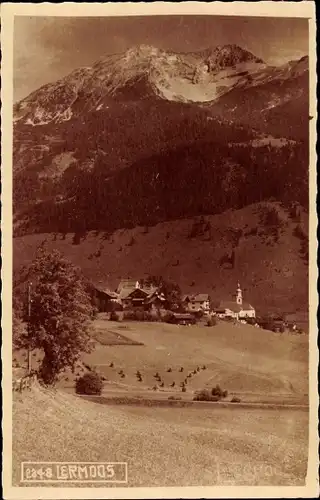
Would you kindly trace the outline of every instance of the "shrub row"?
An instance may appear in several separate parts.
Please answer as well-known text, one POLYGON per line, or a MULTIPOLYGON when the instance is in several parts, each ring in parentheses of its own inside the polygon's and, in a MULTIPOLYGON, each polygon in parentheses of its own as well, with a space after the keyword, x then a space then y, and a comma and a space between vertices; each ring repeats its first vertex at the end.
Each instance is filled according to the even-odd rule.
POLYGON ((219 385, 216 385, 215 387, 211 389, 211 391, 208 389, 203 389, 197 392, 192 400, 197 401, 207 401, 216 402, 227 397, 228 395, 228 391, 224 390, 224 392, 219 385))

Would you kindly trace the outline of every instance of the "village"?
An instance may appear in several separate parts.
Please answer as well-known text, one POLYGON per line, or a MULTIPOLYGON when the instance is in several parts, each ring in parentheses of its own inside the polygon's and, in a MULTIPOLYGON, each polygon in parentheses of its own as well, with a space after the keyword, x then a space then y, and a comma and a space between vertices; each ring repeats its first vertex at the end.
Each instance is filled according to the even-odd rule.
POLYGON ((288 331, 293 332, 298 331, 295 321, 287 315, 282 316, 275 314, 262 318, 258 317, 254 306, 243 299, 243 293, 239 282, 235 288, 235 293, 218 304, 212 303, 211 298, 208 293, 183 294, 172 304, 160 286, 155 286, 132 279, 121 280, 115 291, 104 287, 100 282, 91 287, 91 294, 98 313, 108 313, 110 320, 133 319, 139 320, 166 321, 176 324, 189 325, 205 321, 208 326, 213 326, 217 320, 239 322, 280 332, 288 331))

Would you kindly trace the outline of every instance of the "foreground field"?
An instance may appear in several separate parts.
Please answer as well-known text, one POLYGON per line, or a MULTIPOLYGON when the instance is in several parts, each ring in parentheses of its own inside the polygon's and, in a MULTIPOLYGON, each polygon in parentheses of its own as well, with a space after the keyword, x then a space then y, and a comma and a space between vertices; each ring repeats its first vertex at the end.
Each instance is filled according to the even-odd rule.
MULTIPOLYGON (((37 385, 30 391, 15 394, 13 414, 13 444, 14 484, 19 485, 20 461, 128 461, 128 486, 267 485, 304 485, 307 467, 308 433, 308 407, 272 408, 231 404, 222 407, 219 403, 198 404, 194 407, 147 407, 143 405, 126 405, 101 404, 74 396, 74 378, 89 369, 97 369, 105 378, 102 400, 122 395, 146 400, 155 399, 168 400, 169 396, 181 397, 183 401, 191 401, 195 390, 219 384, 229 391, 228 400, 235 394, 240 396, 243 403, 304 404, 308 402, 308 337, 275 333, 240 324, 232 325, 221 322, 216 327, 194 326, 187 327, 157 323, 143 323, 133 322, 113 323, 100 317, 92 325, 92 338, 97 339, 92 353, 84 356, 75 373, 65 372, 56 390, 46 390, 37 385), (180 384, 190 372, 185 393, 181 392, 180 384), (160 387, 154 376, 158 372, 164 385, 160 387), (136 370, 141 371, 142 381, 137 381, 136 370), (121 378, 121 369, 126 375, 121 378)), ((37 352, 32 362, 37 363, 37 352)), ((23 354, 15 353, 17 358, 23 354)))
POLYGON ((29 392, 15 395, 13 414, 13 485, 20 485, 20 461, 124 461, 128 463, 128 486, 267 485, 303 485, 307 468, 308 431, 308 412, 299 410, 267 410, 219 409, 214 405, 211 410, 168 408, 116 407, 99 405, 60 391, 48 391, 36 386, 29 392))

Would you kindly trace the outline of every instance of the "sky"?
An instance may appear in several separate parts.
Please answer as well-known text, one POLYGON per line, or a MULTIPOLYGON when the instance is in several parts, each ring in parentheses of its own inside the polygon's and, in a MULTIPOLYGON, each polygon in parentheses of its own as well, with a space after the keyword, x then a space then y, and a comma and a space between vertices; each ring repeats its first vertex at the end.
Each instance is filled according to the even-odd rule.
POLYGON ((174 16, 112 17, 37 17, 19 16, 15 17, 14 34, 14 101, 22 99, 41 86, 65 76, 78 67, 91 65, 99 58, 109 54, 120 53, 135 45, 146 44, 163 49, 179 52, 195 51, 226 44, 236 44, 249 51, 269 64, 278 65, 290 60, 299 58, 308 54, 308 23, 306 19, 207 16, 174 16))

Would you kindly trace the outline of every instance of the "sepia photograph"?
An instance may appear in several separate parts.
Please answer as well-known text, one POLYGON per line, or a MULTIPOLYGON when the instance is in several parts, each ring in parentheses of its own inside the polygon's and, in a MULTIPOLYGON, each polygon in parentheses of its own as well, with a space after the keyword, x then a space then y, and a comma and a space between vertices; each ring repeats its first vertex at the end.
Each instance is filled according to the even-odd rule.
POLYGON ((2 126, 3 230, 3 321, 3 393, 7 410, 6 461, 7 498, 173 498, 217 496, 212 487, 231 487, 231 497, 252 496, 251 487, 262 488, 259 497, 318 495, 317 450, 317 365, 316 166, 315 135, 316 125, 314 4, 310 2, 234 2, 234 14, 209 4, 167 4, 146 4, 119 4, 111 15, 111 5, 42 4, 25 8, 5 3, 2 40, 3 52, 2 126))

